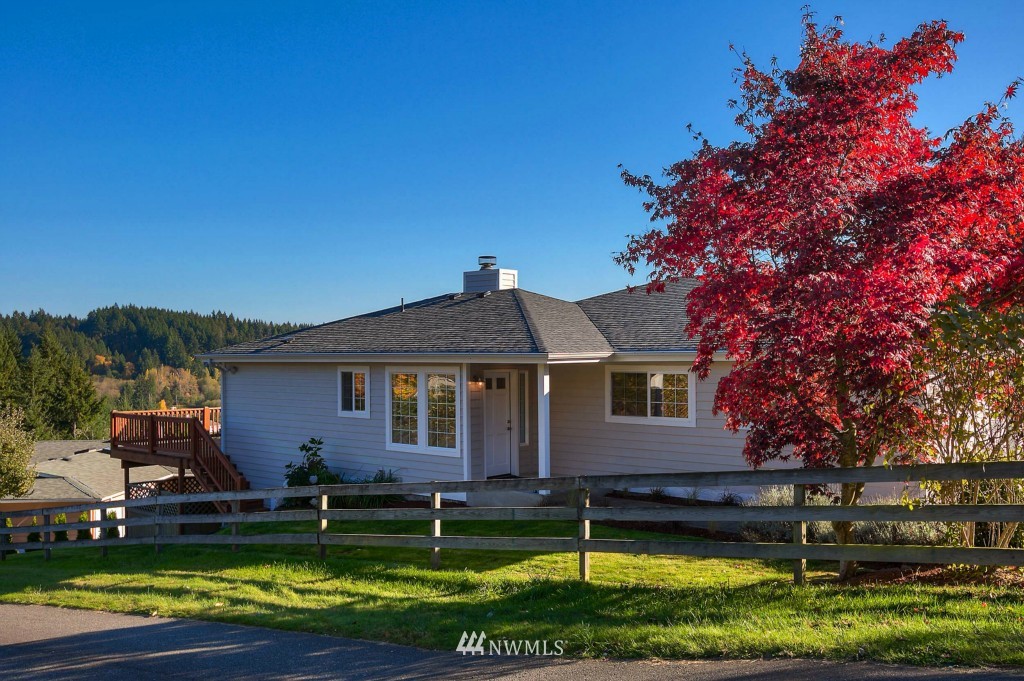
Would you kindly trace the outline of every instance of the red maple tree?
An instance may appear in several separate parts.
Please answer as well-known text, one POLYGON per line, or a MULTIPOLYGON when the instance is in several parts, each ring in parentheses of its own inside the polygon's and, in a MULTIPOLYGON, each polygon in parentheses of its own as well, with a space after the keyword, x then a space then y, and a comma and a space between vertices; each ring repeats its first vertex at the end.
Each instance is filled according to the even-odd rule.
MULTIPOLYGON (((694 368, 704 379, 717 352, 725 351, 735 367, 719 384, 714 404, 732 430, 748 425, 744 455, 755 468, 772 459, 798 458, 808 467, 871 465, 883 457, 898 457, 898 444, 921 420, 913 399, 926 377, 912 361, 928 336, 934 306, 956 294, 979 304, 1005 305, 1021 299, 1024 268, 1024 148, 996 103, 940 138, 912 123, 918 100, 912 88, 930 76, 951 72, 962 35, 940 21, 926 23, 893 46, 845 41, 838 23, 821 28, 806 14, 800 62, 793 70, 761 71, 742 53, 736 122, 749 138, 719 148, 697 133, 700 148, 690 157, 667 168, 665 184, 623 171, 625 181, 650 195, 645 207, 658 227, 634 237, 617 260, 629 269, 650 267, 649 293, 683 277, 700 280, 689 299, 690 333, 700 340, 694 368)), ((841 503, 857 504, 864 486, 844 485, 841 503)), ((850 542, 853 528, 847 522, 836 527, 840 543, 850 542)), ((1002 101, 1014 96, 1015 83, 1002 101)))

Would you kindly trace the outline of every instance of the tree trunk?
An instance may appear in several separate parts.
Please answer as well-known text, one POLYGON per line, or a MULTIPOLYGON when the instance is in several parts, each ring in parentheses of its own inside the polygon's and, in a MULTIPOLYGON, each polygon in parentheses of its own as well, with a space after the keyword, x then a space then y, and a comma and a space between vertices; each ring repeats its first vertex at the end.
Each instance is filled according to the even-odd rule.
MULTIPOLYGON (((856 506, 863 492, 865 483, 845 483, 841 485, 840 505, 845 506, 856 506)), ((854 523, 850 521, 834 521, 832 525, 836 535, 836 542, 842 545, 854 543, 854 523)), ((856 561, 840 561, 839 580, 847 580, 856 573, 857 565, 856 561)))

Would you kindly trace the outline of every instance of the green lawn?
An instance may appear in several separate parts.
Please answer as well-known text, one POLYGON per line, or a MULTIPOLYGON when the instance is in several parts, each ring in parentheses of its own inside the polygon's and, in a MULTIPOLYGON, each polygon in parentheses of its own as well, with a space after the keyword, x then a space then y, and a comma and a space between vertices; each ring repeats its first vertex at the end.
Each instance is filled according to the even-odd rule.
MULTIPOLYGON (((843 586, 830 583, 832 573, 811 570, 812 584, 798 589, 790 583, 790 565, 782 562, 595 554, 592 558, 592 583, 576 581, 577 555, 442 550, 444 570, 430 571, 426 549, 332 548, 326 562, 315 559, 316 546, 244 547, 236 554, 227 547, 170 546, 158 555, 148 547, 115 548, 103 559, 98 548, 54 551, 52 561, 44 562, 41 552, 9 557, 0 567, 0 602, 42 604, 223 621, 387 641, 438 649, 454 649, 464 630, 485 630, 489 638, 564 640, 567 653, 577 656, 686 658, 790 656, 939 665, 1024 665, 1024 594, 1020 589, 980 586, 884 585, 843 586)), ((575 523, 446 522, 446 534, 571 536, 575 523)), ((355 532, 426 533, 424 522, 332 523, 332 529, 355 532)), ((596 538, 653 537, 657 535, 594 525, 596 538)), ((312 531, 312 525, 284 527, 269 525, 245 527, 246 532, 312 531)))

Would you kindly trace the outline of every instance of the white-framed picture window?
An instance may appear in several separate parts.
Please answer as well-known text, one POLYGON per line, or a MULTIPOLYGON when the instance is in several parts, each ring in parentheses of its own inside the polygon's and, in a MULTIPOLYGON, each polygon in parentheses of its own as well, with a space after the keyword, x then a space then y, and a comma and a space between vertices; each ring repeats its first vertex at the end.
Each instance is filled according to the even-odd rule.
POLYGON ((339 366, 338 371, 338 416, 364 418, 369 418, 369 391, 370 379, 368 366, 339 366))
POLYGON ((639 423, 679 426, 696 426, 696 377, 684 367, 644 366, 606 366, 605 405, 605 417, 608 422, 639 423))
POLYGON ((462 372, 456 367, 386 367, 386 448, 390 450, 419 452, 447 456, 460 456, 462 372))

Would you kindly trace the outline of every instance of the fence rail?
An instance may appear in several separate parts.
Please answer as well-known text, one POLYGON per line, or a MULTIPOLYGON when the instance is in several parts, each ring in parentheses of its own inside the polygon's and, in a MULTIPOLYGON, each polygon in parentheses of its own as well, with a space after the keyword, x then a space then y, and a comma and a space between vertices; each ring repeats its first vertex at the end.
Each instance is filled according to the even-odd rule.
POLYGON ((578 553, 581 579, 589 579, 591 553, 615 553, 793 560, 795 581, 802 584, 807 560, 1024 566, 1024 549, 870 545, 807 544, 806 523, 817 521, 937 522, 1024 522, 1024 505, 817 506, 803 505, 807 486, 848 482, 906 482, 1024 478, 1024 462, 996 462, 845 469, 798 469, 464 481, 327 485, 157 496, 140 499, 7 512, 3 519, 43 515, 42 526, 0 528, 0 559, 13 550, 11 536, 41 532, 40 546, 48 559, 53 549, 102 546, 198 544, 202 545, 316 545, 322 558, 330 545, 429 548, 431 565, 439 567, 442 549, 511 550, 578 553), (792 485, 795 505, 766 507, 642 505, 615 507, 591 507, 590 490, 666 487, 724 487, 792 485), (793 541, 784 543, 726 542, 719 541, 591 539, 591 521, 666 522, 787 522, 792 524, 793 541), (533 521, 548 520, 576 522, 576 536, 548 537, 442 535, 442 522, 467 520, 533 521), (443 507, 441 493, 503 491, 568 492, 563 505, 519 507, 443 507), (52 523, 56 515, 215 501, 232 510, 228 513, 140 517, 65 523, 52 523), (331 532, 330 521, 430 521, 427 534, 405 535, 331 532), (429 498, 429 508, 332 508, 332 498, 361 495, 419 495, 429 498), (54 541, 57 531, 126 530, 150 526, 153 536, 108 538, 88 541, 54 541), (316 521, 316 532, 240 535, 240 525, 247 523, 316 521), (311 497, 316 508, 241 512, 242 501, 311 497), (182 525, 218 522, 231 527, 231 534, 199 535, 181 534, 182 525))

